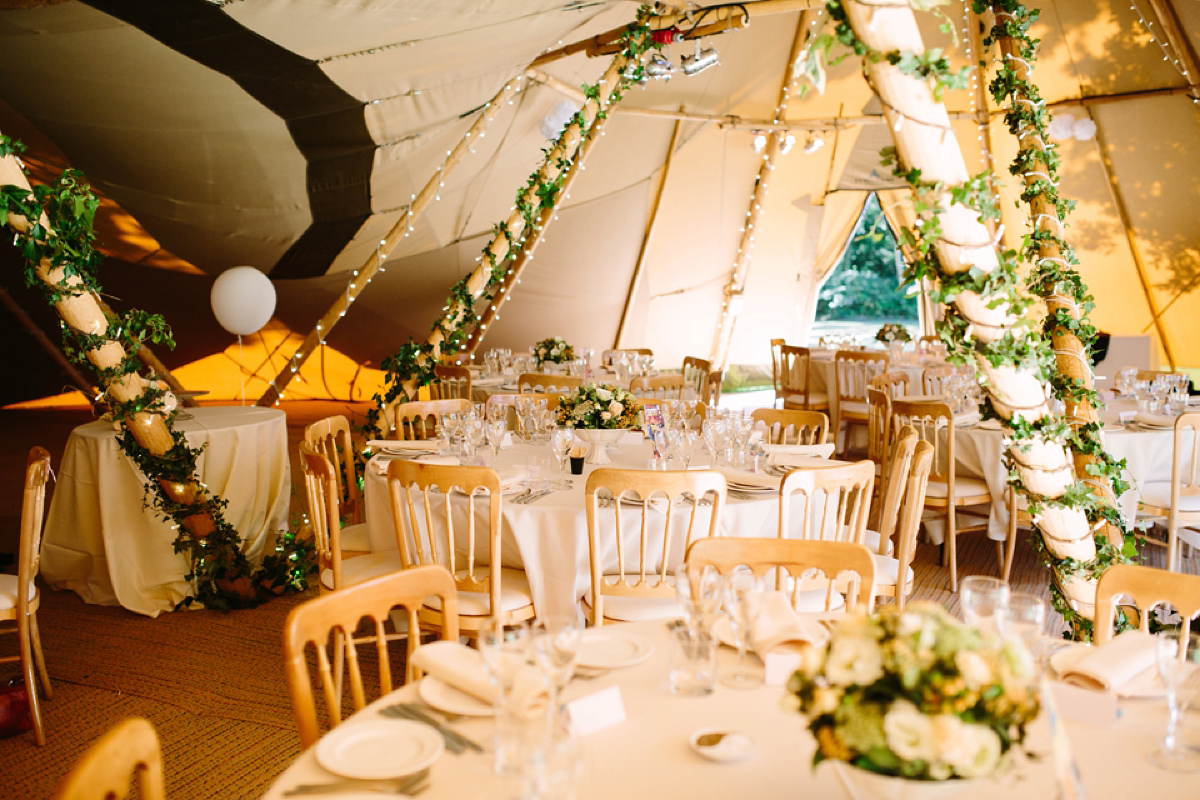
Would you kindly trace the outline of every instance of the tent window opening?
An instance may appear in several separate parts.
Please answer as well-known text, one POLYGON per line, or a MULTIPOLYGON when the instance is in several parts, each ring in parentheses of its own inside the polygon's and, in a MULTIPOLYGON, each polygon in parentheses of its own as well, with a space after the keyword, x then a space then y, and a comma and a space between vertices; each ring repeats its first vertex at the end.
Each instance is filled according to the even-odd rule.
POLYGON ((904 274, 907 267, 894 234, 881 208, 877 194, 871 193, 836 267, 828 275, 819 290, 810 342, 817 342, 821 336, 852 337, 863 344, 871 340, 884 322, 904 324, 915 340, 921 332, 918 297, 910 293, 911 283, 905 283, 904 274))

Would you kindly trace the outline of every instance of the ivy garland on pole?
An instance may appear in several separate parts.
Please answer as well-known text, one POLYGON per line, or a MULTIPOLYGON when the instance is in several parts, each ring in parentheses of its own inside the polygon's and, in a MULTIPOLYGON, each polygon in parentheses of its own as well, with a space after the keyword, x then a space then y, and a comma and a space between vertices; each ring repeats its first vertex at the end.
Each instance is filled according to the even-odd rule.
POLYGON ((480 269, 487 273, 481 290, 473 291, 472 284, 478 270, 458 281, 452 288, 447 303, 431 329, 434 335, 429 342, 417 343, 411 339, 380 364, 386 378, 384 389, 373 397, 375 405, 368 413, 366 430, 378 437, 384 409, 402 397, 415 399, 417 389, 432 382, 442 352, 460 352, 480 318, 475 309, 478 303, 494 302, 508 272, 508 265, 540 229, 544 215, 556 206, 575 159, 571 152, 572 138, 579 136, 576 146, 591 139, 598 123, 607 118, 607 109, 620 101, 626 88, 645 81, 645 70, 639 59, 647 51, 661 47, 646 23, 652 12, 649 6, 641 6, 636 19, 620 36, 621 48, 613 62, 629 64, 621 71, 618 83, 605 100, 601 93, 601 84, 584 85, 585 105, 569 119, 555 142, 542 150, 545 156, 539 168, 518 192, 514 205, 515 216, 493 227, 493 236, 482 252, 480 269), (587 103, 597 105, 597 111, 589 118, 587 103))
MULTIPOLYGON (((222 516, 228 502, 210 492, 195 477, 200 449, 189 447, 183 434, 169 426, 176 412, 174 399, 164 386, 141 376, 137 351, 142 341, 174 346, 172 334, 163 317, 136 310, 121 315, 90 313, 92 331, 79 329, 67 323, 68 309, 94 310, 101 288, 95 273, 102 256, 94 249, 93 220, 99 203, 77 170, 67 170, 52 184, 26 187, 0 181, 0 224, 14 228, 25 266, 26 284, 41 287, 46 300, 65 316, 61 324, 64 352, 73 362, 93 368, 113 417, 121 425, 120 446, 146 477, 146 503, 170 523, 177 533, 173 550, 186 556, 191 570, 186 576, 195 592, 178 605, 201 603, 207 608, 225 609, 254 606, 267 596, 307 589, 307 578, 315 566, 314 546, 290 532, 280 532, 274 553, 266 557, 256 572, 242 553, 240 534, 222 516), (169 444, 156 434, 164 421, 169 444), (138 436, 159 446, 150 449, 138 436)), ((0 134, 0 160, 18 158, 24 146, 0 134)))
MULTIPOLYGON (((1055 349, 1041 331, 1067 330, 1089 344, 1094 333, 1085 316, 1090 300, 1080 278, 1063 259, 1038 258, 1033 280, 1047 299, 1067 293, 1078 315, 1065 315, 1056 308, 1042 321, 1031 314, 1035 301, 1018 277, 1019 252, 987 244, 996 254, 997 264, 988 271, 974 264, 955 273, 945 268, 943 258, 982 246, 948 240, 944 230, 945 215, 969 208, 981 224, 995 224, 1000 218, 988 171, 972 176, 957 186, 923 179, 921 170, 904 164, 896 147, 883 150, 883 163, 911 186, 918 226, 900 231, 902 243, 913 256, 908 277, 933 281, 932 299, 947 308, 938 330, 954 362, 975 364, 985 393, 981 410, 985 418, 1000 419, 1012 444, 1005 456, 1012 486, 1025 497, 1042 534, 1038 543, 1056 578, 1051 587, 1055 608, 1064 615, 1075 638, 1090 638, 1092 620, 1078 611, 1088 588, 1108 566, 1127 560, 1133 544, 1117 535, 1096 541, 1089 533, 1104 524, 1118 528, 1122 524, 1111 493, 1096 489, 1108 485, 1118 494, 1126 488, 1120 476, 1121 464, 1106 456, 1096 434, 1101 426, 1091 421, 1074 430, 1061 414, 1047 413, 1041 386, 1047 386, 1072 409, 1100 402, 1086 381, 1063 377, 1056 368, 1055 349), (1064 450, 1087 459, 1086 477, 1079 480, 1064 450), (1081 539, 1056 538, 1052 550, 1046 539, 1062 531, 1085 532, 1081 539), (1034 396, 1031 406, 1013 402, 1014 396, 1034 396)), ((964 88, 970 66, 955 71, 937 49, 921 53, 876 51, 857 35, 842 0, 831 0, 827 5, 835 32, 817 37, 804 71, 817 76, 835 47, 842 44, 869 64, 889 64, 908 76, 929 81, 935 101, 948 88, 964 88)), ((1069 205, 1055 194, 1051 175, 1028 183, 1022 198, 1047 198, 1061 221, 1069 205)), ((1000 34, 1026 36, 1031 16, 1024 10, 999 25, 990 42, 1000 34)), ((1037 121, 1035 100, 1009 114, 1014 131, 1037 121)), ((1035 224, 1040 231, 1027 237, 1024 256, 1032 259, 1050 234, 1035 224)), ((1025 175, 1036 158, 1023 149, 1012 170, 1025 175)), ((1013 86, 1014 75, 1003 71, 992 91, 1013 86)), ((912 0, 911 7, 929 10, 944 0, 912 0)), ((1003 0, 1004 7, 1022 8, 1016 0, 1003 0)), ((1074 264, 1069 246, 1056 237, 1074 264)), ((900 125, 907 117, 892 108, 900 125)))

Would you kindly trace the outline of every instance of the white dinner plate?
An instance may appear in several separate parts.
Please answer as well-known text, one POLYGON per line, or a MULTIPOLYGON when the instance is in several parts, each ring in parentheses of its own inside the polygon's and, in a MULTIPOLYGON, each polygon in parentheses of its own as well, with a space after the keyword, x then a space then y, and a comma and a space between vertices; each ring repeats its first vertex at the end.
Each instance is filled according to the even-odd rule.
POLYGON ((406 720, 380 720, 343 723, 318 741, 315 755, 319 764, 331 772, 344 777, 360 779, 385 779, 405 776, 419 771, 433 764, 444 752, 444 739, 437 730, 424 724, 406 720))
MULTIPOLYGON (((1166 693, 1165 688, 1157 672, 1157 667, 1151 667, 1127 682, 1124 686, 1118 688, 1114 691, 1119 697, 1132 698, 1151 698, 1164 697, 1166 693)), ((1053 654, 1049 660, 1049 664, 1055 675, 1061 679, 1064 672, 1070 669, 1082 658, 1088 655, 1091 650, 1087 645, 1066 647, 1053 654)))
POLYGON ((427 675, 418 684, 418 693, 422 700, 435 708, 449 713, 470 716, 490 716, 495 714, 494 706, 468 694, 432 676, 427 675))
POLYGON ((767 487, 756 485, 741 484, 729 480, 727 483, 729 490, 749 494, 765 494, 778 493, 779 487, 767 487))
POLYGON ((647 638, 627 632, 602 628, 593 628, 584 633, 577 662, 579 666, 598 669, 611 669, 635 665, 649 658, 654 649, 652 642, 647 638))

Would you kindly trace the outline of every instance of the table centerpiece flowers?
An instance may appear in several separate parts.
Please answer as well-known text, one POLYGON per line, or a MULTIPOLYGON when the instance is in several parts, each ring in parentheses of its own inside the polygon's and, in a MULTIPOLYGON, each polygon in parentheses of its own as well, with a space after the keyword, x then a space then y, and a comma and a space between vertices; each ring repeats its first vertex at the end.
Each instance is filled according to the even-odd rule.
POLYGON ((912 603, 903 612, 890 605, 871 615, 851 615, 836 627, 824 649, 813 649, 788 683, 787 705, 808 717, 808 726, 818 742, 813 764, 829 760, 853 767, 842 772, 874 794, 882 783, 946 782, 994 775, 1009 763, 1013 749, 1024 742, 1027 726, 1040 710, 1034 663, 1021 643, 968 627, 933 603, 912 603))
POLYGON ((875 335, 875 340, 889 345, 895 343, 902 345, 912 341, 911 335, 905 326, 898 323, 885 323, 878 330, 875 335))
POLYGON ((573 347, 561 338, 554 337, 542 340, 536 343, 532 349, 539 368, 548 363, 558 364, 567 363, 575 358, 573 347))
POLYGON ((576 436, 591 446, 587 459, 588 463, 597 464, 609 463, 605 445, 615 442, 628 430, 638 426, 638 404, 635 397, 628 391, 620 387, 601 384, 587 384, 577 388, 561 399, 557 413, 557 424, 575 429, 576 436))

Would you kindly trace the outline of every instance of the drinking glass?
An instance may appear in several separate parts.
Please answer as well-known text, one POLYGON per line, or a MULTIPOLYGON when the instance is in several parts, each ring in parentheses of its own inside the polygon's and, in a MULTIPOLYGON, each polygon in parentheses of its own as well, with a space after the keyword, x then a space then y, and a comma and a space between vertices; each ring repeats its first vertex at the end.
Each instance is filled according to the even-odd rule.
POLYGON ((1050 643, 1045 638, 1045 626, 1048 610, 1046 601, 1040 596, 1022 592, 1010 592, 1007 600, 1003 606, 996 611, 997 628, 1002 636, 1020 641, 1033 659, 1039 674, 1042 670, 1044 657, 1048 657, 1046 645, 1050 643))
POLYGON ((575 616, 567 614, 540 615, 531 627, 531 644, 534 663, 538 666, 555 702, 573 676, 582 641, 582 631, 575 616))
POLYGON ((737 646, 737 659, 733 670, 722 676, 721 683, 729 688, 747 689, 759 686, 763 680, 762 671, 747 664, 746 653, 751 641, 754 626, 761 603, 762 583, 749 569, 742 567, 731 573, 726 583, 724 605, 737 646))
POLYGON ((566 474, 567 470, 568 457, 574 441, 574 432, 573 428, 557 427, 553 429, 551 436, 551 443, 555 457, 557 458, 561 472, 566 474))
POLYGON ((959 589, 959 600, 964 621, 977 628, 993 631, 997 630, 997 611, 1006 605, 1009 597, 1009 587, 1002 579, 985 576, 969 576, 962 580, 959 589))
POLYGON ((485 423, 485 432, 488 445, 492 447, 495 464, 498 459, 498 455, 506 433, 506 422, 503 418, 498 420, 489 420, 485 423))
POLYGON ((678 600, 686 612, 689 626, 696 630, 708 631, 720 610, 725 592, 725 578, 719 571, 709 566, 702 567, 689 565, 685 563, 675 570, 675 588, 678 600))
POLYGON ((1200 753, 1186 746, 1181 740, 1180 733, 1181 713, 1180 690, 1184 683, 1200 669, 1200 633, 1190 632, 1186 621, 1178 628, 1160 631, 1155 637, 1155 653, 1158 672, 1165 687, 1169 714, 1166 735, 1161 747, 1148 756, 1151 763, 1165 769, 1178 772, 1192 772, 1200 769, 1200 753))
POLYGON ((460 420, 457 413, 446 413, 441 416, 439 430, 442 440, 441 451, 445 454, 451 454, 453 451, 455 438, 459 432, 460 420))
POLYGON ((689 469, 691 461, 694 456, 700 437, 699 432, 694 429, 689 428, 680 432, 681 436, 681 448, 678 452, 684 463, 684 470, 689 469))
POLYGON ((712 465, 716 466, 718 459, 718 454, 724 437, 725 429, 725 425, 723 421, 718 419, 707 419, 703 424, 701 432, 707 449, 711 457, 712 465))
POLYGON ((521 740, 520 757, 520 800, 575 800, 583 771, 584 758, 582 741, 572 733, 566 721, 558 715, 552 715, 542 723, 527 727, 521 740))
POLYGON ((507 625, 493 621, 480 631, 478 645, 488 676, 497 689, 496 696, 497 715, 494 744, 495 758, 495 770, 498 775, 514 775, 519 773, 521 738, 527 720, 526 709, 515 708, 513 689, 530 659, 530 628, 525 622, 507 625))

